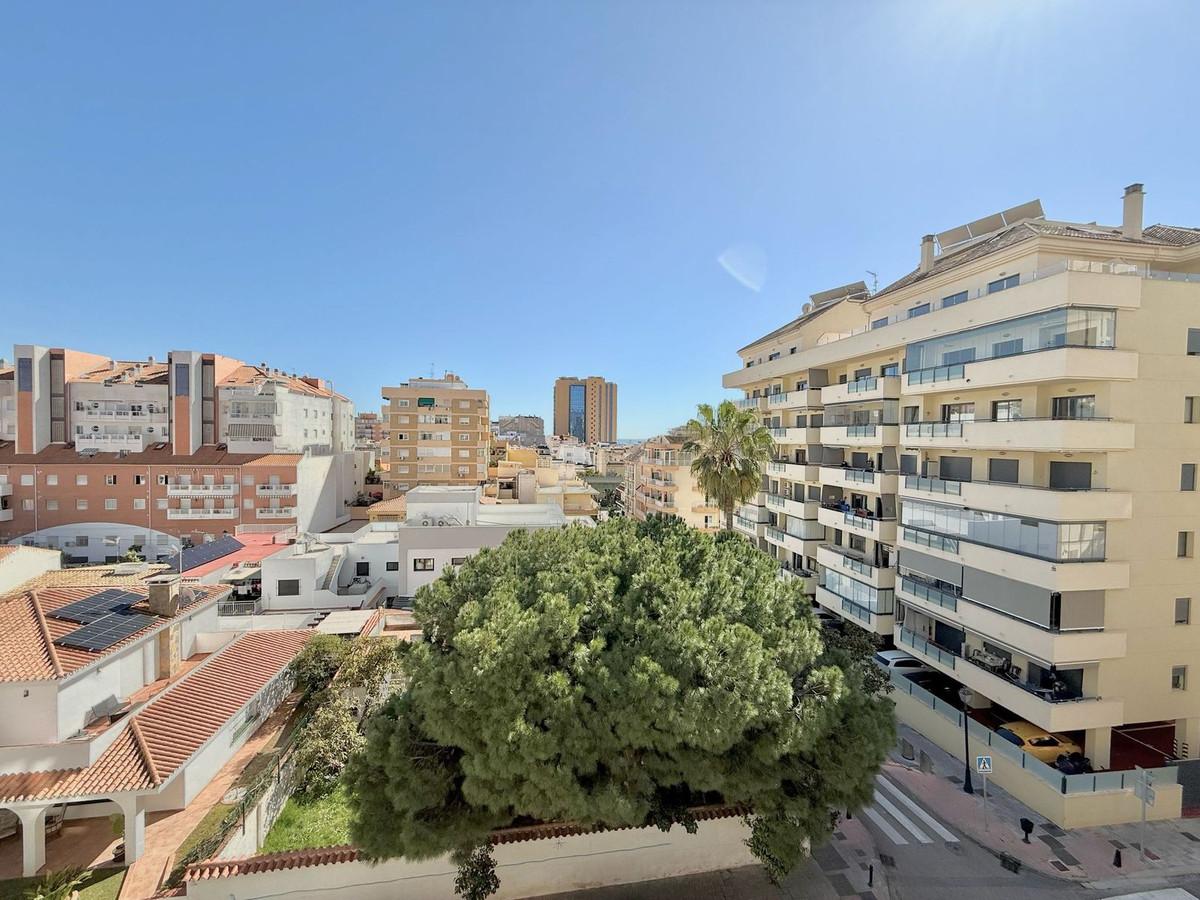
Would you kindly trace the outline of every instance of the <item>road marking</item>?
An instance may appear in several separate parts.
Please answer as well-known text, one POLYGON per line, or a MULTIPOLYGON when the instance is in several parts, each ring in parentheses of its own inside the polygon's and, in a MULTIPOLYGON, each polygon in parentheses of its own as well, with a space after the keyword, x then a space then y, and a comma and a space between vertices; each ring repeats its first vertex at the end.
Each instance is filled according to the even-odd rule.
POLYGON ((944 840, 954 842, 959 840, 956 836, 943 826, 930 814, 910 798, 899 788, 880 774, 877 778, 877 783, 885 788, 927 824, 944 840))
POLYGON ((933 843, 932 839, 927 835, 882 794, 876 792, 874 802, 885 810, 920 843, 925 844, 933 843))
POLYGON ((886 819, 871 807, 865 807, 863 811, 893 842, 899 845, 906 845, 908 842, 886 819))

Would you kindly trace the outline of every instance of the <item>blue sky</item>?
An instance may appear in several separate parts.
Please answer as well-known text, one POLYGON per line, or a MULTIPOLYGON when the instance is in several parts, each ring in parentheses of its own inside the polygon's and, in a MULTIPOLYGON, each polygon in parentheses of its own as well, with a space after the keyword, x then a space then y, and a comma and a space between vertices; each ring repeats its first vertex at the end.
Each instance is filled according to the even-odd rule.
POLYGON ((1196 44, 1200 4, 1156 2, 788 3, 688 1, 291 3, 4 5, 0 21, 0 344, 33 342, 136 357, 176 348, 203 349, 329 377, 363 409, 378 408, 378 386, 448 367, 492 393, 493 412, 549 415, 555 376, 600 374, 620 384, 620 436, 644 437, 685 419, 698 401, 720 399, 722 373, 737 367, 736 348, 795 315, 807 294, 878 272, 882 285, 915 265, 920 236, 1038 196, 1051 217, 1117 222, 1123 185, 1147 183, 1147 220, 1200 226, 1196 44), (717 261, 732 247, 740 281, 717 261))

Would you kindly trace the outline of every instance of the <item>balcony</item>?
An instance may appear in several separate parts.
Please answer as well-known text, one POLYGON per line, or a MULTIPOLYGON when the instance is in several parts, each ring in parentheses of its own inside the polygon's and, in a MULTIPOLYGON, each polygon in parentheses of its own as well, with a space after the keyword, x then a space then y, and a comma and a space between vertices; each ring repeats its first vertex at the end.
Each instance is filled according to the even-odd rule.
POLYGON ((189 509, 179 508, 168 508, 167 513, 168 520, 194 520, 217 519, 236 519, 239 511, 235 508, 193 508, 189 509))
POLYGON ((9 522, 13 521, 14 513, 13 509, 10 507, 0 508, 0 522, 9 522))
POLYGON ((894 494, 898 491, 899 477, 895 472, 884 472, 872 469, 860 469, 843 466, 820 466, 819 479, 821 484, 832 487, 839 487, 845 490, 860 493, 883 494, 894 494))
POLYGON ((752 410, 761 410, 766 408, 766 396, 758 396, 756 397, 746 397, 733 401, 736 407, 743 410, 749 409, 752 410))
POLYGON ((160 410, 156 408, 152 411, 146 409, 138 410, 125 409, 93 408, 86 406, 81 409, 77 408, 71 412, 72 418, 92 419, 102 421, 127 421, 134 422, 167 421, 168 413, 165 408, 160 410))
POLYGON ((1134 352, 1109 348, 1063 347, 977 361, 917 370, 905 374, 904 392, 906 396, 917 396, 950 391, 957 391, 1056 381, 1117 380, 1135 380, 1138 374, 1138 355, 1134 352))
POLYGON ((822 507, 818 510, 817 519, 822 525, 849 532, 856 535, 890 544, 896 540, 897 524, 895 519, 881 519, 865 515, 860 515, 856 511, 829 507, 822 507))
POLYGON ((894 616, 890 599, 890 592, 886 593, 887 601, 882 607, 875 608, 841 596, 823 585, 817 584, 815 594, 816 602, 824 608, 868 631, 880 635, 891 635, 894 630, 894 616))
POLYGON ((1071 419, 1015 419, 1003 421, 924 422, 904 424, 900 441, 905 448, 989 448, 1057 452, 1098 452, 1133 449, 1134 443, 1134 423, 1112 421, 1103 417, 1071 419))
POLYGON ((829 544, 819 546, 816 557, 819 564, 854 579, 868 584, 877 589, 893 589, 896 584, 896 570, 893 566, 882 567, 873 565, 861 555, 829 544))
POLYGON ((734 529, 756 540, 764 536, 766 526, 766 522, 756 522, 739 514, 735 514, 734 519, 734 529))
POLYGON ((802 519, 816 520, 819 504, 817 500, 799 501, 786 496, 767 492, 766 497, 766 507, 782 512, 790 516, 802 519))
POLYGON ((791 534, 773 526, 767 525, 765 529, 764 536, 768 543, 805 557, 815 556, 819 544, 824 538, 824 531, 810 538, 802 537, 803 531, 799 534, 791 534))
POLYGON ((256 518, 261 519, 290 519, 295 518, 295 509, 292 507, 280 507, 278 508, 260 508, 256 509, 256 518))
POLYGON ((795 483, 804 482, 817 482, 819 477, 819 467, 815 465, 777 460, 768 462, 767 469, 769 474, 780 476, 795 483))
POLYGON ((844 383, 827 386, 821 389, 822 400, 825 406, 842 403, 871 401, 888 399, 894 400, 900 397, 901 379, 897 376, 869 376, 844 383))
POLYGON ((1129 563, 1116 561, 1061 562, 1046 560, 1003 549, 995 548, 901 525, 897 534, 897 546, 905 547, 1028 584, 1059 592, 1125 589, 1129 587, 1129 563))
POLYGON ((768 430, 778 445, 802 445, 810 443, 816 443, 820 441, 821 429, 810 427, 791 427, 773 427, 768 430))
POLYGON ((786 409, 802 409, 821 408, 823 402, 822 397, 822 390, 817 388, 807 388, 809 389, 796 390, 769 395, 767 399, 767 410, 772 411, 786 409))
POLYGON ((801 569, 794 569, 782 564, 779 570, 779 576, 782 580, 789 581, 797 580, 800 581, 802 593, 810 596, 814 594, 817 584, 817 580, 815 574, 801 569))
POLYGON ((234 484, 167 484, 167 496, 172 497, 203 496, 208 497, 234 497, 238 492, 238 486, 234 484))
POLYGON ((984 636, 989 640, 1011 647, 1031 657, 1057 666, 1124 657, 1126 650, 1126 636, 1124 632, 1096 629, 1067 631, 1038 627, 1028 622, 1005 615, 963 597, 906 576, 900 576, 896 581, 896 596, 907 605, 926 614, 961 626, 964 630, 984 636))
POLYGON ((294 496, 297 492, 297 486, 294 484, 258 484, 255 490, 256 495, 262 497, 277 497, 294 496))
POLYGON ((899 441, 900 426, 892 424, 867 423, 861 424, 823 425, 819 430, 819 443, 832 446, 869 447, 895 446, 899 441))
POLYGON ((970 508, 1009 513, 1053 521, 1105 521, 1131 518, 1132 512, 1132 496, 1129 492, 1100 490, 1065 490, 1041 486, 1003 482, 947 480, 910 475, 904 477, 900 486, 900 496, 942 502, 957 503, 970 508))
POLYGON ((0 481, 0 497, 7 497, 12 495, 13 489, 13 485, 5 479, 4 481, 0 481))
POLYGON ((674 490, 678 487, 674 480, 652 475, 647 479, 647 483, 661 489, 667 489, 674 490))
MULTIPOLYGON (((77 451, 93 450, 99 452, 140 452, 144 450, 146 445, 146 436, 142 434, 120 434, 87 433, 76 435, 74 439, 75 447, 77 451)), ((167 439, 165 437, 151 436, 155 441, 167 439)))

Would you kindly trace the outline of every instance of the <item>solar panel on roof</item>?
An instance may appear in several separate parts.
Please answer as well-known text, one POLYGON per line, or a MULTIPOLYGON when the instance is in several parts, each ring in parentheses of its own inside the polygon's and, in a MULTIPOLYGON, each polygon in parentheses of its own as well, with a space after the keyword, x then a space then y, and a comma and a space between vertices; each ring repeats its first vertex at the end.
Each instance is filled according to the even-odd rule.
POLYGON ((127 609, 135 603, 143 599, 142 595, 121 589, 109 588, 46 613, 53 618, 85 624, 91 623, 118 611, 127 609))
POLYGON ((165 560, 170 567, 180 571, 187 571, 233 553, 243 548, 244 544, 231 536, 226 535, 216 540, 182 550, 182 569, 180 565, 180 554, 175 554, 165 560))
POLYGON ((118 612, 110 614, 85 625, 73 632, 54 641, 58 645, 92 651, 100 651, 105 650, 160 621, 157 617, 143 614, 118 612))

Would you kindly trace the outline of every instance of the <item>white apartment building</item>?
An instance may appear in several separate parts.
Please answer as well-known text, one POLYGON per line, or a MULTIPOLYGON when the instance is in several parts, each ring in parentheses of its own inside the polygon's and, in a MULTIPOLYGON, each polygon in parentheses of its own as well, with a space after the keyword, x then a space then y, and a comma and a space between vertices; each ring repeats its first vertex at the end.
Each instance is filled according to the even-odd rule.
POLYGON ((220 382, 218 392, 221 411, 221 439, 233 453, 267 453, 340 452, 355 448, 353 405, 345 398, 335 393, 323 379, 288 374, 263 366, 241 366, 220 382))
POLYGON ((1143 186, 1131 185, 1125 192, 1122 222, 1115 226, 1049 221, 1037 201, 922 239, 918 268, 874 294, 848 289, 739 351, 743 365, 723 378, 772 429, 778 448, 760 503, 740 511, 737 527, 786 562, 817 575, 816 603, 910 653, 970 691, 971 716, 989 727, 1018 718, 1078 742, 1097 769, 1129 767, 1139 752, 1179 758, 1200 757, 1200 579, 1194 539, 1200 526, 1200 229, 1142 225, 1143 186))

